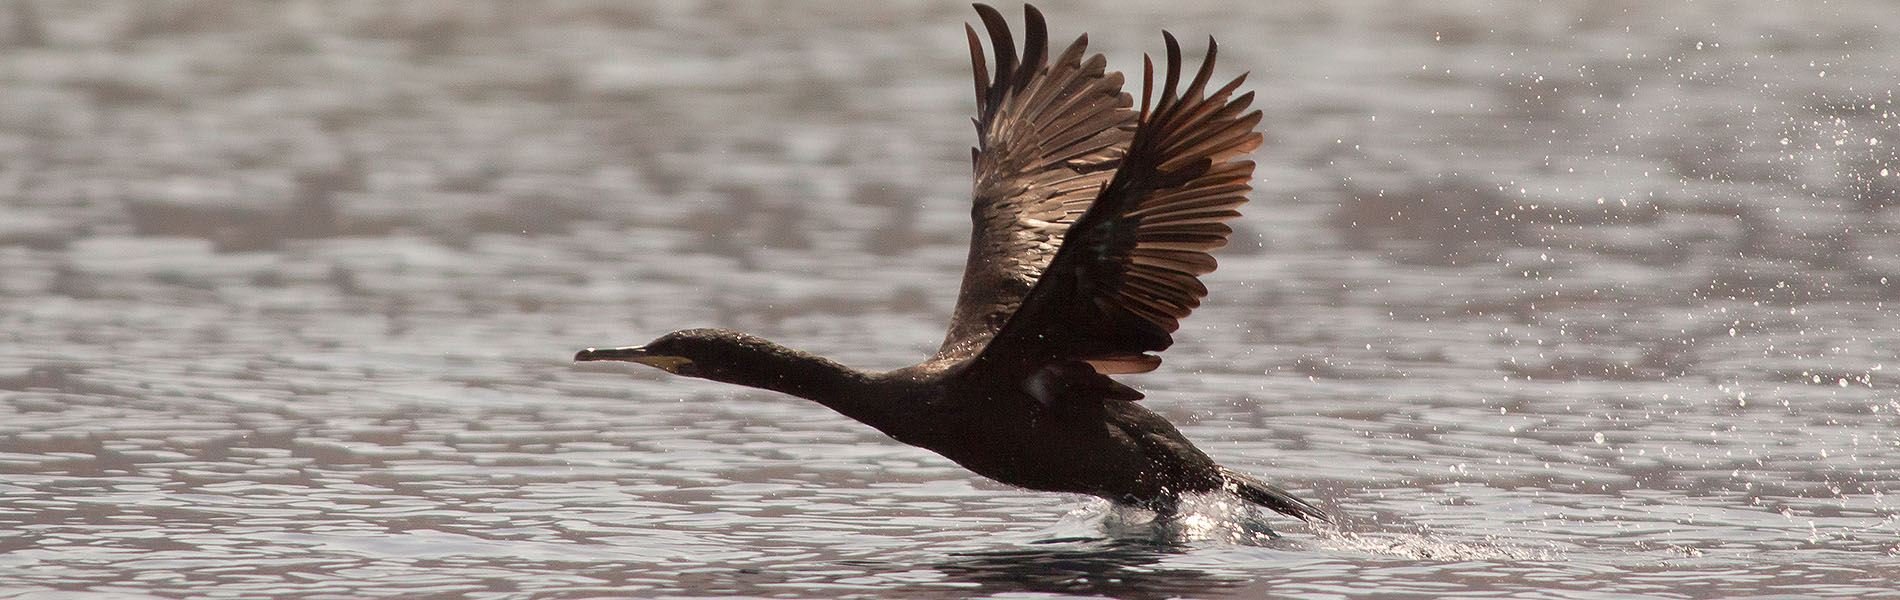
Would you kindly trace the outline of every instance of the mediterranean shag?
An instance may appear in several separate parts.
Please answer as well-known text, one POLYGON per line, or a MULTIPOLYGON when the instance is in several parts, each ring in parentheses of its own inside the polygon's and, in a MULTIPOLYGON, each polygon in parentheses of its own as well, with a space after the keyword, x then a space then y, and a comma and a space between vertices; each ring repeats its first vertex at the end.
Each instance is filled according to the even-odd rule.
POLYGON ((575 361, 633 361, 677 374, 782 392, 815 401, 907 444, 931 450, 985 477, 1025 489, 1086 494, 1171 514, 1183 493, 1223 491, 1296 518, 1327 520, 1326 512, 1270 484, 1217 465, 1161 416, 1137 403, 1144 395, 1109 376, 1155 370, 1179 323, 1209 292, 1197 278, 1216 269, 1209 252, 1226 244, 1238 207, 1247 201, 1254 163, 1243 158, 1262 143, 1251 92, 1233 95, 1246 76, 1209 88, 1217 50, 1212 38, 1198 71, 1184 83, 1180 45, 1165 31, 1166 63, 1158 98, 1154 95, 1155 64, 1144 58, 1142 106, 1136 111, 1119 72, 1106 71, 1102 55, 1085 55, 1086 34, 1052 58, 1043 15, 1026 5, 1026 39, 1020 57, 1005 20, 993 7, 977 4, 994 53, 987 60, 976 30, 966 24, 979 111, 974 161, 974 224, 967 265, 947 337, 935 355, 913 366, 882 372, 861 371, 737 331, 695 328, 667 334, 643 346, 583 350, 575 361))

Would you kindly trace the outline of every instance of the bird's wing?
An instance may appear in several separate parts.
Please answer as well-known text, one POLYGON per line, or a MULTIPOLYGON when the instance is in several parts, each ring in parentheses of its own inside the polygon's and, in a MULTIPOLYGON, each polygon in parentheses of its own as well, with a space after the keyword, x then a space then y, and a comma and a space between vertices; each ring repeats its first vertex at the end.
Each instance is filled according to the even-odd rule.
POLYGON ((1015 311, 1057 251, 1066 230, 1088 208, 1118 166, 1135 127, 1131 96, 1121 91, 1122 74, 1103 70, 1107 61, 1099 54, 1086 57, 1087 36, 1082 36, 1051 61, 1045 22, 1035 7, 1025 6, 1026 40, 1020 59, 1004 18, 992 7, 976 4, 994 50, 994 74, 990 73, 977 32, 966 24, 972 58, 979 114, 975 121, 980 141, 972 150, 974 178, 973 232, 967 265, 954 315, 939 357, 969 357, 981 349, 1015 311))
POLYGON ((1209 251, 1225 245, 1231 229, 1222 222, 1240 215, 1236 209, 1247 200, 1254 163, 1238 158, 1259 146, 1263 137, 1254 130, 1262 113, 1248 110, 1253 93, 1230 97, 1245 75, 1210 93, 1207 87, 1217 51, 1210 37, 1206 59, 1185 90, 1176 91, 1182 79, 1180 45, 1167 34, 1167 68, 1162 92, 1152 105, 1154 65, 1145 59, 1144 90, 1139 124, 1121 165, 1087 211, 1072 224, 1059 250, 1021 305, 977 357, 977 364, 1011 369, 1034 368, 1066 361, 1086 361, 1102 374, 1145 372, 1159 366, 1160 358, 1148 353, 1168 348, 1179 322, 1208 292, 1197 277, 1216 269, 1209 251))

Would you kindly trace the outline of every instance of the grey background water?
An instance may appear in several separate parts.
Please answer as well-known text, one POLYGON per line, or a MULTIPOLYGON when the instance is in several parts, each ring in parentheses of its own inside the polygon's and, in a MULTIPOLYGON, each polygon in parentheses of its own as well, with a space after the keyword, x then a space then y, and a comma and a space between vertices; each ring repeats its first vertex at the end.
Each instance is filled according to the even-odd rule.
POLYGON ((0 13, 0 597, 349 597, 834 596, 1381 597, 1894 597, 1899 574, 1900 370, 1900 116, 1894 113, 1900 38, 1890 3, 1178 3, 1043 3, 1058 41, 1084 32, 1125 72, 1171 28, 1197 53, 1207 33, 1223 42, 1222 74, 1248 70, 1266 117, 1257 191, 1199 310, 1157 373, 1127 378, 1212 455, 1341 511, 1337 530, 1244 515, 1165 532, 1087 498, 1013 491, 805 402, 617 365, 571 365, 577 347, 635 343, 680 326, 731 325, 863 367, 891 368, 926 355, 940 338, 965 250, 971 106, 959 3, 170 1, 7 2, 0 13))

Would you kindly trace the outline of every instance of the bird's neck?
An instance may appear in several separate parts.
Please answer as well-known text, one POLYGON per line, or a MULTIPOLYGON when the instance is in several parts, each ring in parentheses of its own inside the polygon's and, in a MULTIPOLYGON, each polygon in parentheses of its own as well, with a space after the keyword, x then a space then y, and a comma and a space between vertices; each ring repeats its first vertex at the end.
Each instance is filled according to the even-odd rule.
POLYGON ((709 378, 728 383, 775 391, 815 401, 851 418, 877 426, 883 419, 888 403, 877 401, 883 397, 874 390, 876 378, 874 374, 850 368, 820 356, 774 344, 760 349, 759 354, 744 367, 709 378))

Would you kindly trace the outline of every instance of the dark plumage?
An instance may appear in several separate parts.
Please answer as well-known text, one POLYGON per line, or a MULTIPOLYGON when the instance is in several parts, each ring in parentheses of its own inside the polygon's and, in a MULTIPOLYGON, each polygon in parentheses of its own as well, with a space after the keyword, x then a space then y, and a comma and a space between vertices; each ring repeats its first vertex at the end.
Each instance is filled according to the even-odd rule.
POLYGON ((966 26, 974 65, 979 142, 974 151, 974 224, 969 260, 949 332, 937 354, 921 364, 886 372, 863 372, 739 332, 709 328, 673 332, 641 347, 582 350, 575 359, 636 361, 677 374, 779 391, 814 400, 903 442, 932 450, 983 476, 1030 489, 1088 494, 1169 512, 1183 493, 1222 490, 1294 517, 1326 519, 1326 513, 1278 488, 1218 466, 1159 415, 1134 402, 1143 396, 1108 375, 1155 370, 1179 323, 1208 292, 1196 277, 1215 270, 1209 251, 1225 245, 1237 207, 1245 202, 1254 163, 1239 158, 1261 144, 1251 93, 1233 95, 1245 76, 1209 90, 1216 49, 1210 38, 1206 58, 1184 87, 1180 45, 1167 33, 1164 82, 1154 98, 1154 64, 1144 64, 1144 96, 1138 112, 1100 54, 1085 57, 1086 35, 1051 58, 1043 17, 1026 6, 1026 40, 1020 57, 1002 15, 982 4, 975 5, 993 45, 992 66, 974 29, 966 26))

